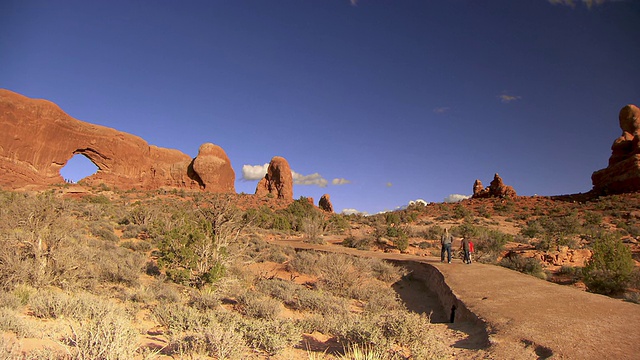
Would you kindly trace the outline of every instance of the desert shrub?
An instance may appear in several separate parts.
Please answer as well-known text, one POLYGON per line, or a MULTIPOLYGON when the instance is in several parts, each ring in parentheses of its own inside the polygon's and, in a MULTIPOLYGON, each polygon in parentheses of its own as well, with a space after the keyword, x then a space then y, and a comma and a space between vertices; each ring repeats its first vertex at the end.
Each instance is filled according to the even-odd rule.
POLYGON ((393 224, 394 225, 400 225, 400 217, 398 213, 396 212, 386 212, 384 215, 386 224, 390 226, 393 224))
POLYGON ((284 210, 277 211, 276 213, 284 216, 288 219, 292 229, 296 231, 303 231, 304 219, 310 217, 316 216, 321 211, 315 207, 308 199, 304 197, 300 197, 299 199, 295 200, 284 210))
POLYGON ((340 341, 348 344, 369 345, 373 345, 382 347, 385 342, 382 328, 380 326, 373 317, 359 316, 354 316, 350 317, 344 317, 344 322, 334 329, 333 328, 333 333, 340 341))
POLYGON ((0 289, 0 308, 5 308, 13 310, 17 309, 23 305, 20 298, 16 295, 14 293, 2 291, 0 289))
POLYGON ((158 246, 160 251, 159 265, 167 269, 167 274, 174 281, 197 286, 201 286, 218 281, 225 275, 226 268, 230 260, 229 246, 238 241, 241 232, 245 225, 240 212, 232 203, 232 197, 220 195, 197 204, 197 209, 179 209, 171 215, 171 228, 160 237, 158 246))
POLYGON ((603 218, 602 214, 597 212, 589 211, 584 213, 584 224, 590 226, 599 226, 602 224, 603 218))
POLYGON ((468 222, 462 223, 462 225, 450 228, 452 235, 468 237, 474 244, 475 256, 481 261, 490 262, 494 262, 503 250, 507 242, 513 241, 513 235, 502 233, 502 232, 484 227, 474 225, 468 222))
POLYGON ((162 303, 155 307, 152 311, 153 316, 159 324, 166 327, 171 334, 179 334, 185 332, 197 332, 210 324, 211 318, 205 313, 194 308, 177 303, 162 303))
POLYGON ((270 355, 276 355, 285 348, 294 346, 302 340, 300 330, 293 321, 284 319, 275 320, 253 319, 252 320, 243 322, 241 326, 241 331, 245 340, 249 346, 256 349, 260 349, 266 352, 270 355))
POLYGON ((320 254, 315 252, 309 251, 298 251, 289 262, 287 265, 288 270, 302 273, 312 275, 317 275, 319 274, 317 266, 319 260, 321 256, 320 254))
POLYGON ((512 253, 507 255, 500 261, 499 265, 514 270, 546 280, 547 276, 542 265, 539 261, 534 258, 526 258, 518 254, 512 253))
POLYGON ((252 292, 246 292, 238 297, 236 307, 243 314, 248 317, 256 319, 260 319, 273 320, 277 318, 281 312, 281 303, 274 299, 269 297, 260 296, 258 293, 252 292))
POLYGON ((214 289, 210 287, 205 287, 207 288, 195 289, 191 291, 189 304, 193 307, 202 310, 213 309, 219 306, 221 302, 220 299, 220 294, 214 289))
POLYGON ((640 227, 637 222, 626 220, 628 221, 623 221, 617 222, 616 227, 621 230, 622 230, 627 234, 631 236, 636 237, 640 236, 640 227))
POLYGON ((3 241, 0 252, 0 288, 11 289, 17 284, 26 284, 38 287, 46 286, 51 284, 59 285, 71 275, 78 264, 73 261, 74 248, 80 235, 76 229, 75 221, 68 213, 68 204, 54 197, 52 193, 47 192, 34 196, 8 196, 3 199, 2 210, 2 216, 3 220, 0 224, 0 237, 3 241))
POLYGON ((30 304, 34 316, 42 318, 58 318, 63 317, 68 318, 72 333, 65 341, 71 348, 71 352, 74 359, 131 359, 136 350, 138 333, 132 326, 125 310, 111 302, 86 293, 80 293, 71 295, 63 292, 41 291, 31 297, 30 304))
POLYGON ((282 215, 274 215, 271 228, 275 230, 284 231, 286 232, 290 231, 292 226, 288 218, 282 215))
POLYGON ((34 288, 28 285, 22 284, 18 284, 13 288, 12 292, 20 301, 21 305, 25 305, 29 302, 29 298, 34 294, 38 291, 34 288))
POLYGON ((321 256, 317 263, 317 268, 320 275, 318 283, 320 288, 325 289, 339 296, 350 296, 354 287, 359 286, 367 275, 366 270, 355 266, 353 259, 347 255, 332 253, 328 253, 321 256))
POLYGON ((470 210, 466 207, 461 204, 457 204, 454 206, 453 215, 454 213, 453 218, 456 219, 464 219, 471 216, 472 214, 470 210))
POLYGON ((406 251, 409 245, 409 241, 406 232, 401 229, 399 230, 397 238, 394 239, 394 244, 398 250, 402 252, 406 251))
POLYGON ((602 294, 613 294, 622 292, 628 285, 634 269, 634 263, 630 249, 619 239, 613 235, 604 235, 593 243, 593 254, 587 263, 583 270, 584 281, 589 291, 602 294))
POLYGON ((350 228, 350 224, 344 215, 338 214, 332 214, 329 219, 326 225, 327 230, 332 233, 337 234, 341 234, 350 228))
POLYGON ((179 291, 174 284, 164 281, 160 278, 151 284, 150 288, 153 293, 155 298, 159 301, 163 303, 177 303, 181 301, 182 297, 179 291))
POLYGON ((433 225, 433 226, 428 227, 422 237, 426 239, 433 240, 439 240, 443 233, 444 233, 444 229, 441 227, 437 225, 433 225))
MULTIPOLYGON (((125 239, 136 239, 140 233, 141 233, 146 230, 145 228, 139 225, 133 224, 126 224, 126 226, 124 226, 123 231, 122 238, 125 239)), ((125 220, 123 221, 127 221, 129 220, 125 220)))
POLYGON ((174 336, 168 347, 173 354, 181 355, 181 357, 192 358, 197 354, 213 357, 217 359, 244 359, 248 349, 241 334, 233 329, 229 329, 216 322, 198 332, 193 332, 174 336))
POLYGON ((4 307, 0 307, 0 331, 6 331, 15 334, 18 338, 29 337, 32 333, 31 329, 31 325, 26 322, 23 318, 19 317, 17 313, 13 310, 4 307))
POLYGON ((368 237, 358 238, 352 235, 350 235, 343 240, 341 244, 346 247, 355 248, 359 250, 370 250, 373 244, 373 239, 368 237))
POLYGON ((383 360, 392 359, 389 353, 377 347, 368 345, 351 344, 346 346, 342 354, 338 355, 338 360, 383 360))
POLYGON ((71 299, 69 295, 63 292, 60 292, 49 290, 38 291, 38 292, 30 297, 29 303, 32 312, 35 317, 56 319, 62 316, 69 315, 69 311, 72 311, 71 304, 71 299))
POLYGON ((114 243, 118 242, 119 240, 118 236, 114 232, 114 230, 110 223, 99 221, 101 222, 94 222, 90 225, 89 229, 91 234, 96 237, 100 239, 114 243))
POLYGON ((391 288, 378 285, 379 286, 368 286, 369 290, 366 296, 362 297, 366 299, 366 303, 364 307, 365 312, 370 313, 385 313, 391 311, 404 309, 404 306, 398 297, 398 294, 391 288))
POLYGON ((325 315, 332 314, 344 314, 349 312, 349 303, 346 299, 334 296, 329 293, 322 291, 316 291, 301 287, 296 292, 292 308, 300 310, 307 310, 325 315))
POLYGON ((276 278, 270 279, 263 279, 257 282, 256 287, 259 291, 282 301, 286 305, 291 306, 295 304, 295 295, 298 291, 304 287, 295 283, 276 278))
POLYGON ((149 243, 145 241, 125 241, 120 244, 121 247, 132 250, 138 252, 146 252, 151 250, 153 246, 149 243))
POLYGON ((136 253, 124 248, 109 244, 106 251, 102 251, 96 255, 96 265, 100 280, 116 283, 120 283, 135 287, 139 282, 139 278, 145 265, 145 260, 142 254, 136 253))
POLYGON ((396 266, 389 262, 384 260, 375 258, 372 258, 367 260, 369 268, 373 276, 379 280, 384 282, 391 283, 395 282, 401 279, 405 272, 405 270, 396 266))
POLYGON ((508 200, 500 199, 502 200, 497 200, 494 202, 493 209, 498 215, 505 216, 511 214, 515 211, 515 204, 512 200, 508 200))
POLYGON ((72 352, 74 358, 83 360, 96 359, 112 359, 116 360, 120 359, 124 360, 133 358, 136 352, 139 334, 131 324, 129 320, 115 313, 109 312, 99 318, 92 318, 79 321, 75 325, 71 325, 72 331, 72 335, 67 340, 67 344, 73 347, 72 352))
POLYGON ((302 230, 304 234, 304 241, 309 243, 318 244, 325 244, 324 240, 322 238, 323 220, 323 215, 318 212, 315 212, 311 214, 306 216, 302 219, 302 230))

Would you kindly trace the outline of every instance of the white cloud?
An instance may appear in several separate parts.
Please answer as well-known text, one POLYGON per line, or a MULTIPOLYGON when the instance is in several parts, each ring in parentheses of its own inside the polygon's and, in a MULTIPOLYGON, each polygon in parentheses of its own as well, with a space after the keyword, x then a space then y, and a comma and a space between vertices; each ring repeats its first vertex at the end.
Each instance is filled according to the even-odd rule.
POLYGON ((266 174, 268 169, 269 164, 267 163, 263 165, 243 165, 242 170, 242 180, 248 181, 255 180, 259 180, 263 178, 266 174))
MULTIPOLYGON (((315 185, 323 188, 328 185, 328 181, 318 173, 316 173, 309 175, 303 175, 291 170, 294 185, 315 185)), ((243 165, 242 170, 242 180, 248 181, 257 180, 261 180, 266 174, 268 170, 269 164, 267 163, 263 165, 243 165)), ((350 181, 345 179, 334 179, 331 184, 337 185, 341 185, 350 183, 350 181)))
POLYGON ((415 200, 409 201, 409 205, 414 205, 419 204, 417 205, 422 205, 426 206, 428 203, 428 202, 422 199, 419 199, 415 200))
POLYGON ((343 185, 351 183, 351 181, 343 178, 334 178, 332 181, 332 185, 343 185))
POLYGON ((521 97, 519 96, 515 96, 504 94, 497 96, 503 103, 509 103, 513 101, 521 99, 521 97))
POLYGON ((322 177, 319 173, 315 173, 310 175, 303 175, 292 171, 294 185, 315 185, 323 188, 327 186, 328 181, 322 177))
POLYGON ((438 107, 433 110, 434 113, 443 113, 448 112, 450 108, 448 107, 438 107))
POLYGON ((472 196, 469 195, 455 194, 451 194, 443 200, 447 203, 452 203, 459 202, 463 200, 468 199, 472 196))
POLYGON ((358 211, 358 210, 351 208, 345 208, 347 209, 343 209, 341 213, 345 215, 351 215, 353 214, 367 216, 365 215, 370 215, 366 212, 358 211))

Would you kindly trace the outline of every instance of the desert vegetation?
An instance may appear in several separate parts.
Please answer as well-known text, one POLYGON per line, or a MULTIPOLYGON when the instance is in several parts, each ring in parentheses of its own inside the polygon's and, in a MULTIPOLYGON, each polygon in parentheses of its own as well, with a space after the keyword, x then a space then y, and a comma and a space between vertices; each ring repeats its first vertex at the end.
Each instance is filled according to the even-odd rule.
POLYGON ((392 288, 407 272, 383 260, 301 250, 269 244, 269 239, 295 237, 315 245, 331 241, 352 248, 439 256, 439 239, 446 226, 456 238, 467 237, 475 242, 474 260, 500 265, 552 281, 583 285, 588 290, 638 302, 640 276, 633 260, 638 258, 638 195, 615 196, 578 202, 550 198, 490 199, 452 204, 413 205, 400 211, 370 216, 327 214, 316 208, 305 198, 283 203, 268 198, 261 204, 246 204, 247 196, 205 195, 201 193, 120 191, 101 186, 76 196, 60 188, 36 194, 0 191, 0 331, 0 359, 149 359, 162 357, 236 359, 257 358, 346 359, 448 359, 451 330, 431 323, 427 315, 409 311, 392 288), (591 255, 580 264, 545 262, 547 254, 587 249, 591 255), (40 339, 39 346, 25 347, 24 339, 40 339))
POLYGON ((274 357, 296 348, 310 358, 347 358, 353 353, 379 353, 378 358, 405 358, 411 354, 425 358, 445 358, 448 350, 438 339, 439 331, 430 332, 433 327, 428 317, 408 312, 390 286, 403 275, 402 269, 379 260, 357 258, 344 255, 303 252, 270 245, 262 239, 266 234, 279 235, 300 234, 306 241, 318 242, 322 235, 344 231, 348 223, 338 215, 323 214, 303 198, 275 211, 267 208, 245 211, 238 208, 230 196, 153 196, 100 189, 79 199, 68 199, 53 191, 33 195, 10 192, 0 192, 0 234, 3 244, 0 251, 0 329, 5 333, 0 344, 0 357, 10 359, 124 359, 157 357, 238 359, 274 357), (331 338, 332 342, 323 348, 310 349, 309 333, 331 338), (44 345, 31 349, 22 348, 20 339, 39 338, 44 345))

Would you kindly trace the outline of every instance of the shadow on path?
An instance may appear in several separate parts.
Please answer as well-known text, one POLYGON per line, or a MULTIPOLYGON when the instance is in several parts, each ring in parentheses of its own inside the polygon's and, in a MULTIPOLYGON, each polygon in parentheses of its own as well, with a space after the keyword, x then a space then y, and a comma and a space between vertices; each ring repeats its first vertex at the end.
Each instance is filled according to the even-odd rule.
POLYGON ((449 317, 442 307, 436 293, 430 290, 423 281, 415 279, 410 275, 403 277, 403 278, 392 286, 401 299, 404 303, 408 310, 416 313, 429 315, 432 323, 445 323, 449 322, 449 317))

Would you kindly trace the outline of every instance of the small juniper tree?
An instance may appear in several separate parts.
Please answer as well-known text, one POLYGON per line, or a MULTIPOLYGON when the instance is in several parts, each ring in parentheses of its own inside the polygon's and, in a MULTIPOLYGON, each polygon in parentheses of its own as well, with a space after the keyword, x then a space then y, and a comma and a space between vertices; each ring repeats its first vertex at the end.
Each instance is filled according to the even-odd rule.
POLYGON ((593 254, 584 269, 584 281, 589 291, 602 294, 612 294, 621 292, 626 288, 631 278, 634 267, 632 256, 630 249, 621 242, 615 235, 607 234, 597 238, 593 246, 593 254))

